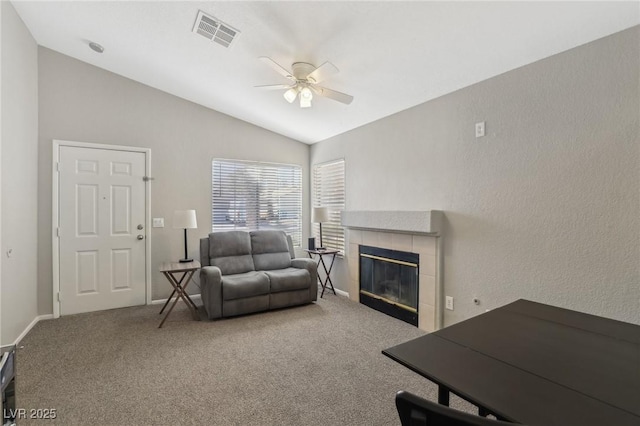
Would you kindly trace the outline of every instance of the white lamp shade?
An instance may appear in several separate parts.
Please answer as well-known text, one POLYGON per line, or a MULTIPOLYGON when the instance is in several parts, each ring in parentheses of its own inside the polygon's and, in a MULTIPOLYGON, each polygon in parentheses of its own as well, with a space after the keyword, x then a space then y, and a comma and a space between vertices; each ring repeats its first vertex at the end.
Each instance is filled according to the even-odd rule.
POLYGON ((312 222, 315 223, 319 223, 328 222, 329 220, 329 209, 326 207, 315 207, 313 208, 312 217, 312 222))
POLYGON ((307 87, 304 87, 300 92, 300 96, 301 98, 306 100, 311 101, 313 97, 311 90, 307 87))
POLYGON ((189 229, 193 229, 197 228, 196 211, 194 210, 177 210, 174 212, 173 223, 173 228, 189 229))
POLYGON ((303 108, 307 108, 311 107, 311 101, 313 97, 311 90, 307 87, 304 87, 300 92, 300 107, 303 108))
POLYGON ((300 98, 300 107, 303 108, 309 108, 313 105, 311 105, 311 101, 309 100, 303 99, 305 98, 300 98))
POLYGON ((294 88, 290 88, 283 95, 286 100, 290 103, 292 103, 296 98, 298 93, 296 89, 294 88))

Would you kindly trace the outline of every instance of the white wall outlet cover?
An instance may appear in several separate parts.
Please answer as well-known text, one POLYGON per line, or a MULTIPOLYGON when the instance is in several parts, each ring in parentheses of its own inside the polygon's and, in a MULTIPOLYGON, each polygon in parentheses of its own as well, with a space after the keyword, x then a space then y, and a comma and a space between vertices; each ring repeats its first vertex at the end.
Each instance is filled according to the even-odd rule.
POLYGON ((485 136, 485 122, 483 121, 475 124, 475 134, 476 138, 485 136))
POLYGON ((449 296, 446 296, 445 299, 445 308, 448 310, 454 310, 454 301, 453 297, 449 296))
POLYGON ((164 227, 164 218, 153 218, 152 225, 155 228, 160 228, 164 227))

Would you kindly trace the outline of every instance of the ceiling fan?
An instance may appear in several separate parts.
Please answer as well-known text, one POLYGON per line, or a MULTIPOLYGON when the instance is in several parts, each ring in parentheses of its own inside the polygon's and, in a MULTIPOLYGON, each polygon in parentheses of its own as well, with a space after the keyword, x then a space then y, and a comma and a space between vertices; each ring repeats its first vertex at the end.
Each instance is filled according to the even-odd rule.
POLYGON ((353 96, 346 94, 317 85, 330 76, 339 72, 336 66, 329 62, 324 63, 318 67, 308 63, 302 62, 296 62, 291 65, 291 72, 280 65, 270 58, 265 56, 258 58, 263 62, 280 74, 290 80, 291 84, 264 85, 255 87, 262 89, 271 90, 286 89, 284 97, 289 103, 293 103, 298 96, 301 108, 311 107, 311 102, 314 93, 321 96, 346 104, 350 104, 353 100, 353 96))

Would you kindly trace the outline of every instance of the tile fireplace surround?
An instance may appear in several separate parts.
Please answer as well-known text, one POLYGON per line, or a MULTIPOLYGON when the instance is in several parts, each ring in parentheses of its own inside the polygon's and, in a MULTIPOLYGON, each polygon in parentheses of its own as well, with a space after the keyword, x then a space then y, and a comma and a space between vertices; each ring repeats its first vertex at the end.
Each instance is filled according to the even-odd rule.
POLYGON ((418 327, 422 330, 432 332, 442 327, 443 312, 442 277, 442 211, 343 211, 340 224, 345 228, 345 258, 349 272, 349 297, 359 303, 359 244, 389 249, 418 253, 420 257, 419 269, 418 327))

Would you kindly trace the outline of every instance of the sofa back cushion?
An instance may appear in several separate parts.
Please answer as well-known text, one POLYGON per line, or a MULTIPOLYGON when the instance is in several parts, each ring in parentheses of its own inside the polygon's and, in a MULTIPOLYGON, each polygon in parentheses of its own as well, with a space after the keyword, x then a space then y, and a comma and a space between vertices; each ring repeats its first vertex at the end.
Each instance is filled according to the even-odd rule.
POLYGON ((209 251, 210 265, 219 267, 223 275, 237 274, 256 270, 255 269, 252 255, 250 234, 245 231, 227 231, 223 232, 216 232, 209 234, 209 251))
POLYGON ((291 263, 291 258, 289 246, 285 232, 276 230, 265 230, 261 231, 250 231, 253 258, 253 262, 256 270, 267 270, 282 269, 290 267, 291 263))

